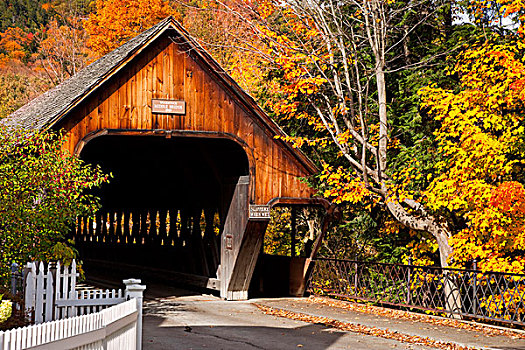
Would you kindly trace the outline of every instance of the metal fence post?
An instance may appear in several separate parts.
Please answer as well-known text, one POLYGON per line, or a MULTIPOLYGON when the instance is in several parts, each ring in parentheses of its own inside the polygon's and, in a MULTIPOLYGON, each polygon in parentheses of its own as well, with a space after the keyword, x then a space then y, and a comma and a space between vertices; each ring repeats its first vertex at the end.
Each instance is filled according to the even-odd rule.
POLYGON ((412 263, 412 259, 410 256, 408 259, 408 265, 407 270, 408 268, 407 277, 407 293, 406 304, 409 305, 411 304, 411 275, 412 263))
POLYGON ((354 280, 354 292, 357 297, 358 293, 358 265, 357 260, 354 264, 355 269, 354 280))
POLYGON ((473 315, 477 315, 477 261, 475 258, 473 261, 473 270, 475 271, 472 280, 473 285, 472 288, 473 292, 472 293, 472 307, 473 315))
POLYGON ((122 281, 126 286, 125 294, 127 298, 134 299, 136 300, 138 313, 137 322, 136 350, 142 350, 142 319, 143 313, 142 309, 143 305, 143 293, 146 288, 144 285, 140 285, 141 281, 140 279, 127 279, 122 281))
POLYGON ((13 262, 11 265, 11 293, 13 296, 17 294, 17 281, 19 273, 19 266, 17 263, 13 262))

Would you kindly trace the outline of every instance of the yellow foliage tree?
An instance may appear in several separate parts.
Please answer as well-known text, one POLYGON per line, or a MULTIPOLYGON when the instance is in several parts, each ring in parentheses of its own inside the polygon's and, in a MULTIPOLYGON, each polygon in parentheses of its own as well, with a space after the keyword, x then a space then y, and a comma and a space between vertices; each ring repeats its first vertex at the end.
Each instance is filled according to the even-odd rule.
POLYGON ((437 164, 437 174, 425 194, 428 207, 436 211, 450 212, 464 222, 464 227, 454 234, 451 240, 454 250, 454 262, 459 265, 466 265, 473 259, 478 259, 481 269, 511 272, 525 272, 525 193, 522 176, 525 152, 525 63, 523 59, 525 44, 518 36, 515 41, 504 43, 508 38, 496 36, 493 40, 482 43, 465 51, 461 56, 453 72, 459 76, 460 86, 458 91, 447 90, 437 87, 429 87, 421 91, 422 102, 433 116, 441 122, 441 127, 435 133, 440 160, 437 164))

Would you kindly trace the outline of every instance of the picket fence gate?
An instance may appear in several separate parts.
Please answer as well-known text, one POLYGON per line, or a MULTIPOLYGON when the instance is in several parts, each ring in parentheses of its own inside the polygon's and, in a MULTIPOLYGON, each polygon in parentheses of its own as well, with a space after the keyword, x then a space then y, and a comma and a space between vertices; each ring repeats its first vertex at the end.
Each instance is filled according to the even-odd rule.
POLYGON ((54 266, 48 262, 47 268, 43 262, 32 262, 27 264, 26 268, 27 274, 24 280, 24 299, 27 312, 31 315, 34 320, 35 324, 55 320, 98 312, 107 307, 121 303, 125 300, 125 294, 121 289, 103 290, 99 289, 83 290, 77 290, 77 278, 79 275, 77 271, 76 261, 74 259, 70 266, 64 266, 59 262, 54 266))
POLYGON ((141 349, 141 308, 138 304, 137 299, 132 299, 95 313, 53 321, 31 326, 0 332, 0 350, 46 350, 69 349, 102 350, 141 349))

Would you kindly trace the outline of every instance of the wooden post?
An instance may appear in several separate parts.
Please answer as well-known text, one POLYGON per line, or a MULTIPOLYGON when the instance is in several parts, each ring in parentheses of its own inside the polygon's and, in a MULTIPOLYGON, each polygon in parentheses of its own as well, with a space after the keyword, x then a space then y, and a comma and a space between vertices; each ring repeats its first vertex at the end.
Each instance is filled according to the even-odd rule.
POLYGON ((45 322, 54 320, 53 319, 53 305, 54 307, 53 296, 54 292, 53 287, 54 289, 53 276, 50 267, 51 263, 48 263, 47 270, 46 280, 45 293, 45 315, 44 320, 45 322))
POLYGON ((248 290, 263 239, 269 220, 269 207, 264 205, 249 205, 248 201, 249 191, 249 176, 241 176, 238 180, 229 206, 222 236, 221 257, 220 285, 221 297, 231 300, 244 300, 248 298, 248 290), (255 206, 259 211, 255 210, 255 206))
POLYGON ((229 300, 246 300, 248 297, 248 291, 251 280, 260 249, 269 220, 254 220, 250 219, 247 224, 243 235, 243 239, 240 244, 239 251, 236 257, 228 285, 226 298, 229 300))
POLYGON ((221 242, 220 281, 220 293, 221 297, 229 299, 228 294, 228 288, 237 255, 248 218, 248 206, 249 176, 240 176, 236 183, 232 184, 234 187, 233 195, 230 203, 222 203, 228 206, 221 242))
POLYGON ((25 300, 24 298, 25 303, 26 311, 30 312, 34 321, 34 311, 36 300, 36 264, 33 262, 27 264, 28 272, 25 283, 25 300))
POLYGON ((135 299, 137 304, 137 312, 138 310, 136 333, 137 331, 136 340, 136 350, 142 350, 142 321, 143 313, 142 309, 143 305, 143 293, 146 288, 144 285, 140 285, 141 281, 140 279, 127 279, 122 281, 126 286, 125 294, 126 298, 135 299))
MULTIPOLYGON (((61 299, 61 293, 60 295, 61 289, 61 284, 62 280, 61 276, 62 272, 62 269, 60 261, 57 261, 56 266, 55 281, 56 279, 55 288, 55 300, 61 299)), ((63 310, 60 310, 55 304, 55 312, 54 310, 55 315, 55 319, 59 319, 62 318, 63 310)))
POLYGON ((296 255, 296 217, 297 213, 296 211, 296 207, 292 207, 291 210, 291 257, 295 257, 296 255))
MULTIPOLYGON (((76 279, 79 274, 77 272, 76 261, 74 258, 71 264, 71 276, 69 290, 69 295, 65 296, 66 297, 70 299, 76 299, 76 279)), ((76 316, 76 309, 77 308, 73 307, 68 314, 69 317, 74 316, 76 316)))
POLYGON ((38 265, 38 269, 36 283, 36 294, 35 317, 35 323, 39 324, 44 321, 43 314, 44 310, 43 307, 44 285, 44 265, 41 261, 38 265))

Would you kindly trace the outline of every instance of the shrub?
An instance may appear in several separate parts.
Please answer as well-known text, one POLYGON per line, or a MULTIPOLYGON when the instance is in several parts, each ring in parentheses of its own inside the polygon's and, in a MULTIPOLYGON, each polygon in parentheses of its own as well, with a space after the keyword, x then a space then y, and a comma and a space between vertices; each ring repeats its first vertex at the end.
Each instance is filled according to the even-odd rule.
POLYGON ((98 207, 98 199, 85 191, 100 185, 109 178, 101 172, 101 168, 85 164, 82 160, 62 148, 64 139, 62 133, 19 130, 0 125, 0 285, 6 286, 8 282, 10 263, 15 262, 21 265, 32 260, 52 260, 63 257, 55 255, 60 251, 67 256, 76 255, 73 247, 65 238, 80 215, 93 215, 98 207))

